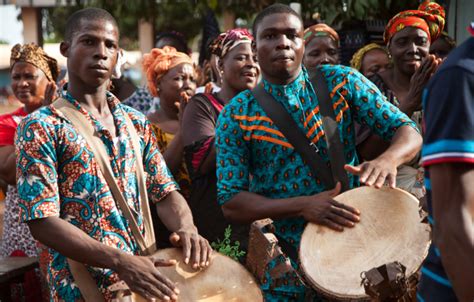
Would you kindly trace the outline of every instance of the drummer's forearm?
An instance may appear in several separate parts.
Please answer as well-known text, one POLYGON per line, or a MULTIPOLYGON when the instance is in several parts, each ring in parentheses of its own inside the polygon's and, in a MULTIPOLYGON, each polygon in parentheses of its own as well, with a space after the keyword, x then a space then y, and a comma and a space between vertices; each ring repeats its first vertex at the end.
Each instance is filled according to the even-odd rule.
POLYGON ((396 166, 403 164, 412 160, 421 149, 422 145, 422 138, 420 134, 413 128, 409 126, 403 126, 398 129, 393 137, 390 145, 387 150, 379 156, 395 162, 396 166))
POLYGON ((192 213, 186 201, 182 195, 176 191, 172 191, 164 199, 156 203, 156 210, 160 219, 166 227, 170 232, 175 232, 183 230, 195 229, 192 213))
POLYGON ((107 268, 116 270, 122 258, 129 256, 118 249, 106 245, 92 238, 80 229, 58 217, 48 217, 45 218, 29 221, 28 225, 32 235, 37 240, 48 247, 57 251, 62 255, 73 260, 96 267, 107 268))
POLYGON ((430 166, 430 176, 432 188, 432 195, 434 218, 434 242, 440 250, 443 265, 447 274, 460 301, 471 301, 474 297, 474 261, 472 261, 472 255, 474 255, 474 229, 473 225, 474 211, 474 189, 472 185, 474 182, 474 170, 472 165, 459 163, 457 164, 442 164, 430 166))
POLYGON ((222 208, 224 215, 229 221, 239 223, 252 223, 253 221, 268 218, 275 219, 280 219, 303 216, 301 214, 304 204, 303 199, 310 197, 296 197, 284 199, 272 199, 253 193, 242 191, 233 197, 222 206, 222 208))

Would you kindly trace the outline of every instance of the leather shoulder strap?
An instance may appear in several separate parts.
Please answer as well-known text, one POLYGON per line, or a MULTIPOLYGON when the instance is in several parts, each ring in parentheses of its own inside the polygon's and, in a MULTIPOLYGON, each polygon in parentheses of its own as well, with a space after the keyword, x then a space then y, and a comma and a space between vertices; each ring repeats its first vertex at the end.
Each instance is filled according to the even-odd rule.
POLYGON ((309 166, 313 174, 318 176, 328 190, 335 186, 333 179, 331 170, 326 163, 318 153, 317 147, 311 142, 309 140, 283 106, 283 105, 274 99, 272 95, 266 92, 262 84, 261 83, 251 91, 258 103, 273 122, 309 166))
MULTIPOLYGON (((151 231, 146 229, 150 227, 145 224, 145 229, 146 239, 141 233, 135 218, 115 179, 112 169, 109 162, 109 158, 104 145, 91 123, 69 102, 63 99, 59 99, 52 104, 57 110, 61 111, 64 115, 74 126, 85 139, 89 146, 105 178, 115 200, 122 213, 127 220, 133 236, 139 247, 142 254, 148 254, 156 250, 154 234, 152 239, 153 229, 151 225, 151 231)), ((147 200, 146 189, 144 189, 143 162, 141 158, 139 145, 137 135, 133 125, 130 127, 131 122, 126 114, 127 128, 132 138, 133 147, 137 162, 137 171, 143 171, 137 175, 140 188, 140 198, 145 198, 140 202, 140 206, 149 207, 147 200)), ((151 218, 144 217, 144 222, 151 223, 151 218)))
POLYGON ((344 151, 336 118, 331 98, 325 78, 322 72, 316 67, 310 76, 310 80, 318 98, 320 111, 322 117, 323 127, 325 133, 325 137, 328 148, 331 165, 332 174, 335 182, 341 182, 342 192, 349 190, 349 179, 347 173, 344 168, 346 162, 345 160, 344 151))

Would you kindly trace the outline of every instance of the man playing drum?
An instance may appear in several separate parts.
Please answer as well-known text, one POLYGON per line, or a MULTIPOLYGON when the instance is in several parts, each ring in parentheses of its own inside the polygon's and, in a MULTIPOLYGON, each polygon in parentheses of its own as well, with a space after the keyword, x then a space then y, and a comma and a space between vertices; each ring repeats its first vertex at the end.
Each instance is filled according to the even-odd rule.
MULTIPOLYGON (((426 168, 425 174, 429 211, 429 220, 433 228, 433 242, 426 260, 421 270, 422 274, 418 296, 418 301, 474 301, 474 295, 474 139, 474 38, 473 36, 456 49, 452 51, 428 85, 423 103, 425 123, 425 139, 422 154, 422 163, 426 168)), ((468 28, 474 36, 474 23, 468 28)))
MULTIPOLYGON (((85 136, 53 104, 37 111, 23 120, 19 127, 16 141, 18 158, 17 163, 18 186, 22 220, 27 222, 33 236, 49 248, 47 252, 48 280, 51 298, 55 301, 80 301, 84 293, 78 286, 78 278, 72 275, 69 258, 86 265, 87 270, 106 301, 112 298, 108 286, 120 280, 125 281, 131 290, 147 298, 157 297, 163 300, 176 300, 179 293, 174 283, 160 273, 159 267, 174 264, 169 260, 156 259, 151 256, 138 256, 137 238, 133 236, 132 227, 112 196, 111 189, 85 136)), ((185 262, 190 261, 195 268, 209 265, 211 249, 207 241, 198 234, 186 202, 177 191, 177 187, 160 154, 149 123, 141 113, 121 104, 107 89, 117 58, 119 33, 116 21, 108 12, 94 7, 75 12, 67 22, 64 42, 60 46, 61 53, 67 58, 69 82, 63 98, 95 128, 95 134, 102 141, 115 178, 143 235, 145 223, 137 183, 144 183, 134 173, 142 163, 145 171, 147 192, 164 224, 173 232, 172 241, 182 246, 185 262), (135 149, 131 133, 136 131, 140 140, 139 148, 135 149), (140 153, 144 161, 137 163, 136 159, 140 153), (139 150, 136 157, 133 150, 139 150)))
MULTIPOLYGON (((339 183, 333 188, 324 185, 318 175, 314 175, 298 153, 274 124, 256 100, 252 92, 247 90, 234 97, 221 113, 217 129, 217 158, 218 200, 222 205, 225 216, 236 222, 248 223, 265 218, 274 219, 275 233, 281 242, 287 242, 294 250, 298 248, 302 231, 307 221, 320 224, 339 231, 358 223, 360 212, 356 209, 337 202, 331 199, 342 190, 339 183)), ((344 155, 350 188, 358 186, 359 182, 380 188, 386 180, 394 187, 397 166, 413 158, 420 149, 422 140, 411 120, 392 105, 386 102, 377 88, 356 71, 346 67, 334 65, 318 66, 326 80, 344 148, 344 155), (365 124, 386 140, 391 141, 391 146, 377 159, 359 165, 356 152, 353 120, 365 124)), ((303 24, 299 15, 288 6, 275 4, 260 12, 254 21, 253 30, 256 40, 257 53, 263 79, 260 85, 280 103, 315 146, 318 153, 329 164, 327 147, 316 95, 305 68, 301 64, 304 51, 303 24)), ((304 301, 305 289, 299 282, 289 278, 280 285, 273 284, 272 277, 267 272, 265 282, 261 285, 267 301, 304 301)), ((268 270, 277 264, 269 263, 268 270)))

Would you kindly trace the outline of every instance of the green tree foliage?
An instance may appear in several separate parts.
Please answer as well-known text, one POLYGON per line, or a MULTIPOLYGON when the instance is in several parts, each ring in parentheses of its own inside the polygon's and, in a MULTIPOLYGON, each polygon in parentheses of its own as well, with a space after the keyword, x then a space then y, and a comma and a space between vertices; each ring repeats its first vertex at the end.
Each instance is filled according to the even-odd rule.
POLYGON ((60 41, 63 35, 64 27, 68 16, 76 10, 89 6, 101 7, 112 13, 117 19, 121 32, 121 45, 128 49, 137 47, 139 19, 153 20, 156 32, 175 30, 184 34, 188 40, 192 40, 201 32, 203 15, 210 7, 219 18, 225 12, 232 12, 236 18, 242 18, 250 24, 258 11, 271 4, 277 2, 288 4, 292 2, 297 2, 301 4, 303 18, 306 24, 312 23, 315 16, 330 25, 337 27, 349 22, 377 19, 387 20, 401 10, 417 8, 418 0, 302 0, 298 1, 290 0, 157 0, 127 0, 70 0, 70 5, 45 9, 45 40, 60 41))

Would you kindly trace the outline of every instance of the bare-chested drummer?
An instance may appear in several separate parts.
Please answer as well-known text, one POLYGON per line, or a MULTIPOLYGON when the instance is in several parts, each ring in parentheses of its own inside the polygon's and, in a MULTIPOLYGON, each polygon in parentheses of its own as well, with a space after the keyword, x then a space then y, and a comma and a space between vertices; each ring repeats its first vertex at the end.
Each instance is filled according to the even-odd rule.
MULTIPOLYGON (((177 300, 179 293, 175 284, 160 273, 160 266, 170 265, 171 261, 139 256, 137 243, 127 222, 113 198, 109 187, 90 148, 84 138, 62 113, 50 106, 37 111, 24 119, 19 127, 16 141, 18 158, 17 163, 18 189, 21 201, 21 219, 27 223, 34 237, 48 247, 48 280, 51 298, 55 301, 73 301, 82 300, 81 290, 71 273, 66 257, 85 264, 106 301, 111 300, 111 294, 107 287, 119 280, 124 280, 132 290, 148 298, 157 297, 164 300, 177 300)), ((135 162, 130 134, 125 123, 125 114, 131 119, 141 141, 141 149, 149 198, 155 204, 159 216, 170 231, 175 232, 172 239, 183 248, 184 258, 197 268, 208 265, 211 249, 207 241, 198 234, 186 202, 176 190, 178 189, 159 152, 149 123, 141 113, 121 104, 114 96, 107 92, 107 86, 117 59, 119 32, 115 19, 105 10, 94 8, 87 8, 74 13, 67 22, 64 42, 60 46, 61 53, 67 58, 69 81, 64 97, 92 124, 103 143, 108 154, 114 175, 143 232, 142 211, 139 205, 135 162)))
MULTIPOLYGON (((339 231, 352 226, 359 221, 359 210, 337 203, 332 198, 340 192, 340 183, 334 188, 324 186, 317 174, 313 175, 310 169, 259 105, 251 92, 247 90, 234 97, 221 113, 217 129, 217 159, 218 199, 226 216, 233 221, 247 223, 268 217, 274 219, 275 233, 281 242, 286 241, 294 250, 298 248, 302 231, 307 221, 323 225, 339 231)), ((384 100, 379 90, 359 73, 347 67, 335 65, 319 66, 326 79, 343 144, 346 167, 351 187, 357 187, 360 182, 370 186, 381 187, 386 180, 394 187, 397 166, 413 158, 420 149, 422 140, 413 122, 396 108, 384 100), (390 147, 375 160, 359 164, 356 152, 353 120, 367 125, 376 133, 391 143, 390 147)), ((286 5, 276 4, 265 9, 257 16, 253 25, 259 63, 262 71, 264 89, 283 105, 304 134, 316 145, 320 156, 329 162, 319 108, 318 101, 306 70, 301 64, 304 51, 303 24, 299 15, 286 5)), ((266 283, 261 285, 267 301, 304 301, 305 291, 303 286, 290 277, 281 285, 274 284, 271 275, 267 272, 266 283)), ((273 268, 277 263, 270 263, 268 269, 273 268)))

